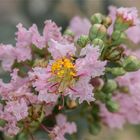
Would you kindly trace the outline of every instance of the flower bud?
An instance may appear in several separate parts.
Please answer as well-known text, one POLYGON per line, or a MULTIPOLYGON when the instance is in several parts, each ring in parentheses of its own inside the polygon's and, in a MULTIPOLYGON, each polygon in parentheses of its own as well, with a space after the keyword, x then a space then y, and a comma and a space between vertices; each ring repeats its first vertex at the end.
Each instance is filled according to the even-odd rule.
POLYGON ((129 93, 129 87, 125 86, 121 86, 120 88, 119 86, 119 91, 123 93, 127 93, 125 94, 129 93))
POLYGON ((90 19, 92 24, 97 24, 100 23, 98 24, 102 23, 103 19, 103 15, 99 13, 96 13, 90 17, 92 18, 90 19))
POLYGON ((140 69, 140 60, 139 60, 134 56, 129 56, 127 57, 126 57, 123 63, 123 66, 125 70, 129 72, 134 71, 138 71, 136 70, 140 69))
POLYGON ((103 21, 103 25, 106 25, 104 26, 108 28, 112 23, 112 21, 111 17, 107 16, 108 17, 105 17, 103 21))
POLYGON ((96 24, 92 25, 92 27, 90 29, 89 33, 89 37, 91 41, 95 39, 95 38, 104 39, 105 38, 107 34, 107 30, 105 26, 101 24, 96 24))
POLYGON ((68 108, 72 109, 77 107, 77 105, 76 101, 72 100, 67 100, 67 103, 66 101, 68 108))
POLYGON ((128 29, 130 27, 138 24, 139 23, 138 14, 137 14, 138 12, 136 8, 122 8, 124 7, 117 9, 117 17, 115 23, 115 30, 124 31, 128 29))
POLYGON ((84 47, 87 45, 88 41, 89 41, 88 36, 84 35, 82 35, 78 38, 77 43, 78 45, 83 48, 84 47))
POLYGON ((110 79, 108 80, 107 81, 107 82, 103 88, 103 92, 104 91, 108 93, 110 92, 110 93, 114 91, 117 87, 117 82, 116 84, 115 80, 110 79))
POLYGON ((106 105, 107 109, 111 112, 117 112, 119 109, 119 104, 116 102, 111 100, 107 102, 106 105))
POLYGON ((116 22, 117 20, 118 24, 123 25, 118 28, 122 28, 121 27, 125 29, 125 26, 127 30, 127 27, 130 27, 137 24, 139 19, 138 18, 138 13, 137 9, 133 7, 131 8, 126 8, 120 7, 122 8, 117 9, 117 17, 116 22))
POLYGON ((104 47, 104 43, 103 40, 97 38, 92 41, 92 42, 94 45, 95 46, 100 46, 102 49, 104 47))
POLYGON ((119 30, 117 31, 123 32, 129 28, 129 24, 125 23, 121 18, 117 18, 114 25, 114 30, 119 30))
POLYGON ((36 67, 46 67, 48 63, 45 59, 36 59, 33 66, 36 67))
POLYGON ((27 119, 30 120, 29 124, 30 122, 29 130, 32 131, 36 130, 36 129, 38 126, 43 120, 45 116, 44 107, 43 109, 42 105, 34 105, 30 107, 29 108, 28 112, 29 114, 27 119))
POLYGON ((105 103, 107 98, 107 94, 101 91, 99 91, 95 93, 95 99, 99 100, 104 103, 105 103))
POLYGON ((95 121, 92 125, 92 122, 89 126, 89 132, 94 135, 96 135, 100 132, 101 128, 100 124, 96 122, 95 121))
POLYGON ((117 76, 121 76, 125 74, 127 72, 121 67, 117 67, 113 68, 106 68, 106 71, 111 73, 112 75, 117 76))
POLYGON ((119 46, 120 47, 114 47, 107 49, 105 53, 104 54, 104 59, 113 61, 117 61, 120 60, 124 50, 123 48, 119 46))
POLYGON ((101 90, 104 84, 104 82, 101 78, 97 77, 94 78, 93 77, 90 81, 90 84, 96 89, 101 90))
POLYGON ((116 45, 118 45, 122 43, 126 40, 127 37, 125 33, 117 30, 112 33, 112 38, 114 41, 112 42, 116 45))
POLYGON ((93 109, 92 107, 91 113, 94 118, 95 115, 96 117, 99 112, 100 112, 100 108, 98 104, 93 104, 93 109))
POLYGON ((6 121, 1 119, 0 120, 0 127, 4 127, 6 123, 6 121))
POLYGON ((64 35, 73 36, 74 36, 74 31, 73 33, 70 29, 66 29, 64 33, 64 35))

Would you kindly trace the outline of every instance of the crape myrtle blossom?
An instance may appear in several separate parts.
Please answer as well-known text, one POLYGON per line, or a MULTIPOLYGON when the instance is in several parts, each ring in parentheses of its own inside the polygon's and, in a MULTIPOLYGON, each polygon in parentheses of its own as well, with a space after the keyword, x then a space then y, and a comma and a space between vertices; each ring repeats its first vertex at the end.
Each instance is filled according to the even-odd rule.
POLYGON ((57 124, 53 129, 50 134, 50 136, 52 139, 53 140, 66 140, 64 136, 66 135, 64 134, 72 134, 78 131, 77 130, 75 123, 73 122, 69 123, 71 122, 67 122, 67 120, 66 116, 65 116, 61 114, 60 114, 56 116, 56 122, 57 124))
POLYGON ((48 43, 49 40, 52 39, 59 41, 62 40, 62 36, 60 31, 61 29, 55 23, 50 20, 48 20, 45 22, 45 26, 43 31, 43 35, 41 36, 38 30, 36 25, 34 23, 27 31, 26 27, 25 29, 21 23, 20 22, 17 26, 18 31, 16 33, 16 45, 14 48, 12 45, 8 45, 0 44, 1 51, 0 54, 0 61, 2 61, 2 66, 4 70, 9 71, 11 70, 11 68, 15 61, 16 60, 19 62, 29 60, 33 59, 32 58, 32 45, 35 45, 37 48, 42 49, 46 47, 48 43))
MULTIPOLYGON (((1 79, 0 82, 0 94, 2 98, 7 99, 11 99, 14 94, 13 94, 8 93, 16 90, 19 88, 21 88, 21 86, 25 84, 28 80, 27 78, 22 78, 19 76, 18 75, 18 69, 14 69, 12 73, 10 74, 11 78, 10 82, 8 83, 4 83, 1 79)), ((20 95, 16 94, 14 95, 18 96, 20 95)))
MULTIPOLYGON (((18 30, 16 34, 16 46, 6 45, 1 44, 1 48, 0 59, 2 62, 3 69, 10 71, 10 75, 11 79, 7 84, 0 80, 0 99, 4 101, 4 105, 1 105, 0 112, 0 119, 4 121, 5 123, 3 127, 0 127, 0 130, 4 131, 8 135, 15 135, 19 133, 25 126, 18 125, 22 122, 31 121, 31 112, 33 112, 32 116, 37 113, 45 115, 43 116, 47 116, 52 113, 53 109, 57 103, 60 96, 68 96, 73 100, 79 99, 79 103, 85 101, 89 102, 94 101, 94 96, 93 91, 94 87, 90 83, 90 78, 98 76, 103 75, 106 63, 99 60, 100 53, 98 48, 88 44, 86 48, 82 49, 79 58, 76 58, 76 48, 73 42, 68 40, 64 37, 62 37, 60 30, 55 23, 49 20, 45 22, 45 26, 43 31, 43 35, 40 35, 36 25, 34 23, 28 30, 24 28, 22 24, 17 25, 18 30), (51 60, 49 60, 47 65, 44 67, 39 66, 31 67, 26 74, 21 77, 20 72, 20 67, 16 68, 16 63, 22 64, 28 60, 34 61, 33 58, 33 53, 32 47, 33 45, 39 49, 47 48, 48 52, 48 55, 51 55, 51 60), (34 109, 38 107, 38 110, 34 109)), ((63 127, 65 131, 58 125, 52 130, 53 134, 58 135, 56 132, 58 127, 59 133, 64 140, 64 134, 67 133, 71 134, 76 131, 76 127, 74 123, 67 123, 65 120, 63 127)), ((36 119, 41 119, 42 115, 41 116, 35 115, 36 119)))
MULTIPOLYGON (((36 25, 34 24, 27 30, 21 23, 17 25, 18 30, 16 33, 16 46, 14 47, 11 45, 7 45, 1 44, 0 46, 1 48, 0 59, 2 62, 2 66, 4 70, 12 71, 11 72, 11 81, 8 83, 4 83, 1 79, 0 82, 0 99, 7 102, 5 102, 5 106, 2 106, 0 119, 6 121, 5 127, 1 128, 1 129, 10 135, 16 135, 20 130, 19 126, 18 128, 18 123, 23 120, 24 120, 29 117, 28 115, 31 103, 32 104, 37 104, 35 105, 42 104, 43 102, 43 98, 42 100, 41 95, 46 91, 41 91, 39 96, 38 96, 32 92, 31 86, 32 81, 27 76, 23 78, 18 75, 19 69, 13 69, 12 67, 16 61, 19 63, 27 60, 31 60, 32 58, 32 45, 34 45, 38 48, 41 49, 45 48, 48 44, 48 40, 52 39, 60 41, 62 38, 61 31, 60 33, 61 28, 58 28, 56 24, 50 20, 49 20, 45 22, 45 26, 43 31, 43 35, 40 35, 36 25), (12 128, 16 128, 14 129, 12 131, 12 128)), ((52 113, 53 107, 55 106, 57 99, 57 95, 52 96, 54 95, 49 96, 49 93, 46 97, 48 105, 47 104, 44 108, 44 112, 47 116, 52 113), (51 104, 52 100, 55 100, 55 103, 51 104)), ((40 85, 42 84, 41 82, 40 85)))
POLYGON ((46 47, 49 40, 52 39, 59 41, 63 38, 62 37, 60 30, 62 29, 58 27, 55 23, 50 20, 46 20, 48 21, 45 21, 45 25, 44 28, 42 37, 38 31, 37 27, 34 23, 27 31, 26 27, 25 29, 21 23, 17 25, 18 30, 16 34, 17 38, 16 36, 17 43, 16 44, 16 49, 17 59, 20 63, 20 61, 31 60, 32 58, 32 53, 31 46, 34 45, 38 48, 41 49, 46 47))
POLYGON ((128 8, 120 7, 122 8, 118 8, 117 11, 117 16, 121 16, 123 19, 124 20, 127 22, 130 22, 131 25, 137 25, 139 23, 138 16, 138 12, 136 8, 134 7, 128 8))
MULTIPOLYGON (((26 97, 27 98, 31 96, 32 96, 27 89, 27 87, 23 85, 25 85, 28 79, 24 78, 23 79, 17 75, 18 70, 16 68, 11 75, 11 81, 8 83, 4 83, 1 79, 0 84, 0 97, 2 101, 5 101, 5 105, 1 107, 0 119, 1 119, 7 122, 6 123, 4 127, 3 126, 3 131, 10 135, 16 135, 20 130, 17 125, 17 122, 27 117, 28 115, 28 101, 26 101, 26 97)), ((32 99, 33 101, 32 97, 28 100, 32 99)))
POLYGON ((108 33, 111 34, 113 30, 113 26, 116 19, 117 11, 119 15, 120 13, 124 18, 124 19, 129 21, 130 20, 133 24, 133 26, 132 26, 126 30, 126 33, 129 39, 135 43, 138 44, 140 41, 140 24, 137 13, 138 13, 136 9, 134 8, 121 8, 117 9, 117 7, 113 6, 109 6, 109 15, 112 19, 112 24, 108 29, 108 33))
POLYGON ((40 49, 45 48, 48 43, 49 40, 53 39, 57 41, 61 41, 63 39, 62 36, 61 31, 60 33, 61 29, 61 28, 56 25, 54 21, 53 23, 51 20, 47 20, 46 19, 45 24, 43 31, 43 33, 42 37, 38 31, 37 26, 34 24, 30 29, 33 34, 32 39, 32 44, 33 44, 38 48, 40 49))
POLYGON ((75 90, 69 90, 69 92, 68 93, 71 98, 75 99, 79 97, 79 102, 81 103, 85 100, 89 102, 92 101, 93 101, 93 94, 91 94, 93 88, 89 83, 91 77, 93 78, 97 76, 103 75, 103 73, 105 69, 106 61, 102 62, 98 60, 99 56, 99 49, 97 45, 94 49, 92 45, 87 45, 86 47, 82 49, 80 55, 82 56, 87 55, 83 58, 80 58, 76 60, 76 65, 75 63, 77 70, 77 74, 80 75, 81 75, 81 77, 74 87, 75 90))
POLYGON ((17 101, 9 101, 5 107, 5 112, 7 112, 11 113, 16 117, 17 121, 18 121, 28 116, 28 108, 26 103, 24 99, 22 98, 21 100, 17 101))
MULTIPOLYGON (((22 128, 19 127, 19 123, 22 121, 27 119, 28 121, 29 115, 29 110, 31 110, 31 105, 32 107, 35 105, 39 106, 43 103, 39 100, 38 101, 38 96, 34 94, 31 90, 31 86, 30 82, 31 82, 29 78, 22 78, 19 76, 18 75, 18 70, 16 69, 15 68, 12 74, 11 72, 11 81, 8 83, 4 83, 1 79, 0 84, 0 96, 1 100, 5 102, 5 104, 0 106, 0 120, 4 120, 5 122, 5 123, 4 127, 0 128, 3 131, 8 135, 12 135, 11 136, 15 135, 20 132, 22 128)), ((52 113, 53 108, 55 104, 54 104, 49 104, 44 107, 43 111, 45 115, 46 116, 47 116, 52 113)), ((51 98, 49 102, 49 103, 51 102, 51 98)), ((33 112, 36 111, 35 109, 33 112)), ((41 111, 40 109, 39 111, 41 111)))
POLYGON ((0 119, 5 120, 7 122, 5 126, 4 127, 0 127, 0 130, 5 132, 6 133, 10 135, 16 135, 20 130, 17 126, 16 120, 14 116, 10 113, 8 112, 4 112, 3 110, 3 106, 1 106, 0 111, 0 119))
POLYGON ((98 60, 99 56, 99 49, 90 45, 87 45, 87 47, 81 50, 81 54, 79 55, 86 55, 82 58, 78 58, 77 60, 74 60, 75 53, 76 49, 74 45, 75 44, 61 44, 57 41, 51 40, 49 44, 48 52, 49 51, 50 52, 53 59, 49 63, 47 67, 48 68, 43 68, 37 67, 33 69, 33 72, 29 72, 29 74, 30 78, 34 81, 33 85, 38 92, 39 90, 39 96, 38 96, 40 100, 44 100, 47 104, 49 99, 53 102, 55 102, 56 101, 58 96, 62 95, 67 96, 65 95, 69 95, 70 98, 75 99, 79 99, 79 103, 82 103, 84 100, 88 102, 93 101, 94 99, 92 91, 93 91, 93 87, 90 84, 90 78, 98 76, 103 75, 104 70, 105 68, 106 62, 102 62, 98 60))

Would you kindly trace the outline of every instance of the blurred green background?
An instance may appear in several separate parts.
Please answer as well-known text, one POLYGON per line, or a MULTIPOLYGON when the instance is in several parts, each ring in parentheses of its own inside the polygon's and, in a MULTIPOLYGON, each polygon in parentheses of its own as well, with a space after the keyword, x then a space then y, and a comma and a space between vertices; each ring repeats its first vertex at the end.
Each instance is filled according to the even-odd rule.
MULTIPOLYGON (((58 25, 63 27, 63 30, 67 27, 71 18, 76 15, 85 16, 90 17, 93 13, 97 12, 101 12, 105 14, 109 13, 108 12, 108 6, 111 5, 130 7, 136 7, 140 12, 140 0, 0 0, 0 43, 4 43, 6 44, 10 43, 15 44, 15 37, 16 25, 20 22, 26 27, 28 27, 35 23, 38 25, 40 31, 42 31, 44 25, 44 21, 47 19, 51 19, 57 23, 58 25)), ((79 135, 81 135, 80 140, 134 140, 140 140, 140 126, 127 126, 129 125, 125 126, 124 130, 111 130, 104 127, 103 128, 101 132, 98 136, 93 136, 89 135, 87 131, 85 129, 84 134, 82 129, 81 129, 79 135)), ((40 137, 42 138, 36 140, 46 140, 45 135, 44 137, 42 133, 38 136, 36 137, 40 137)), ((83 123, 81 128, 83 128, 84 130, 84 124, 83 123)), ((2 138, 0 135, 0 140, 2 140, 2 138)))

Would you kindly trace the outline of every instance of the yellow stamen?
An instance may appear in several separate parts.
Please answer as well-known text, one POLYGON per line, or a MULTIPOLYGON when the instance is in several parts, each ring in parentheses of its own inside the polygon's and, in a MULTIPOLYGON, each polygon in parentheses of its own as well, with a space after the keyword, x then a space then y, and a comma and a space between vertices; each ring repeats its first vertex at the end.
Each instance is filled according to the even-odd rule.
POLYGON ((51 69, 52 73, 56 75, 61 78, 61 77, 68 76, 76 76, 75 66, 74 65, 71 60, 72 59, 69 59, 65 57, 62 58, 57 60, 52 64, 52 65, 51 69))
POLYGON ((51 69, 51 73, 53 74, 52 78, 50 80, 56 83, 56 82, 60 84, 59 85, 58 91, 62 93, 63 93, 63 91, 67 88, 71 86, 75 83, 75 76, 77 75, 76 70, 76 69, 73 63, 73 59, 71 58, 64 57, 60 59, 59 59, 52 63, 51 69))

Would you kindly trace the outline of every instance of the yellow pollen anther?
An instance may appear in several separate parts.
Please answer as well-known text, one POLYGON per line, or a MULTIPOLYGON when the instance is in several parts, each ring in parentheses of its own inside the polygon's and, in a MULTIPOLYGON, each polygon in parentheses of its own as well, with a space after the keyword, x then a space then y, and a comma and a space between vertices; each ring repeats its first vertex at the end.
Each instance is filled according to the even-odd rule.
POLYGON ((72 60, 65 57, 62 58, 57 60, 53 63, 51 68, 51 72, 60 78, 65 77, 71 77, 76 76, 76 72, 74 64, 73 65, 72 60))

